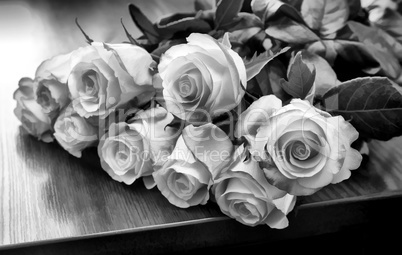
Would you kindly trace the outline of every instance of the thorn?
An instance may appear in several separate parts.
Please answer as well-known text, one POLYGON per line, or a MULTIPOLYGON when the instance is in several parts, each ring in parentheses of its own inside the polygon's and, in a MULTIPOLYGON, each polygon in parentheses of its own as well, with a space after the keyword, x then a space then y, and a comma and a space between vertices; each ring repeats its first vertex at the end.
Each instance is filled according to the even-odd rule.
POLYGON ((120 22, 121 20, 121 24, 126 34, 126 35, 129 40, 131 44, 135 45, 139 45, 139 44, 132 36, 128 31, 125 26, 123 22, 123 20, 121 17, 120 22))
POLYGON ((93 41, 85 32, 79 24, 78 22, 78 18, 75 18, 75 22, 77 26, 80 30, 86 39, 88 44, 91 44, 93 41))

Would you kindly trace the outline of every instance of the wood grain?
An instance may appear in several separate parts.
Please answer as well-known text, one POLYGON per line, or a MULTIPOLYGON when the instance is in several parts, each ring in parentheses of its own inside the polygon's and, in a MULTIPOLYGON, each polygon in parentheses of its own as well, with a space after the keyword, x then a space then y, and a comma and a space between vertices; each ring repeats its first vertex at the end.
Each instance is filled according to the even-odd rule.
MULTIPOLYGON (((26 134, 13 114, 15 103, 12 98, 12 93, 16 89, 18 80, 23 75, 32 75, 40 60, 61 52, 69 51, 82 45, 83 39, 73 24, 74 17, 78 16, 87 33, 97 40, 118 41, 124 37, 123 31, 117 32, 120 25, 119 20, 123 16, 126 21, 126 26, 136 33, 129 18, 125 0, 112 4, 102 3, 95 12, 95 16, 83 15, 96 7, 92 2, 82 6, 77 5, 53 4, 49 1, 39 1, 34 5, 26 5, 27 8, 41 17, 40 21, 52 27, 36 36, 47 39, 45 48, 40 47, 29 55, 20 56, 21 61, 27 61, 23 70, 12 64, 1 84, 0 107, 0 249, 18 245, 26 245, 32 242, 46 242, 52 240, 90 237, 91 235, 141 232, 147 230, 170 229, 179 225, 212 224, 217 228, 233 221, 224 216, 214 203, 187 209, 176 208, 165 199, 157 189, 146 190, 141 181, 129 186, 113 181, 99 166, 95 151, 87 151, 81 160, 71 156, 55 143, 45 144, 26 134), (107 30, 96 21, 106 24, 111 29, 107 30), (101 13, 106 10, 110 12, 106 16, 101 13), (21 75, 22 70, 28 72, 21 75)), ((393 198, 402 195, 402 138, 396 138, 386 142, 373 141, 370 145, 370 161, 363 167, 354 171, 350 179, 339 184, 329 186, 311 196, 298 199, 298 208, 318 213, 311 208, 354 201, 368 201, 374 199, 393 198)), ((187 0, 174 5, 165 2, 148 0, 139 4, 146 14, 155 20, 160 15, 190 8, 187 0)), ((204 232, 205 238, 220 240, 230 242, 216 233, 204 232)), ((244 226, 237 224, 228 226, 228 231, 244 231, 244 226)), ((304 220, 293 215, 291 223, 297 225, 304 220)), ((256 231, 266 231, 270 233, 268 228, 256 228, 256 231)), ((245 232, 254 231, 248 228, 245 232)))

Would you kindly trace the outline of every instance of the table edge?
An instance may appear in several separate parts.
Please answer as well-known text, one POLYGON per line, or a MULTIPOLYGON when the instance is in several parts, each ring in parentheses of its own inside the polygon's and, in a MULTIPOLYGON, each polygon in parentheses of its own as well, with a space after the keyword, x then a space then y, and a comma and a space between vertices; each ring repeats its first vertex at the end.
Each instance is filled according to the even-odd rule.
MULTIPOLYGON (((115 230, 96 233, 75 236, 56 238, 20 243, 0 245, 0 251, 4 250, 51 244, 57 243, 104 237, 115 235, 120 235, 136 233, 145 231, 160 230, 177 227, 222 221, 234 220, 224 215, 217 217, 211 217, 177 222, 131 228, 119 230, 115 230)), ((332 205, 366 202, 378 200, 383 200, 395 198, 402 198, 402 190, 395 190, 391 191, 386 191, 362 196, 330 200, 297 205, 297 211, 308 209, 331 206, 332 205)))

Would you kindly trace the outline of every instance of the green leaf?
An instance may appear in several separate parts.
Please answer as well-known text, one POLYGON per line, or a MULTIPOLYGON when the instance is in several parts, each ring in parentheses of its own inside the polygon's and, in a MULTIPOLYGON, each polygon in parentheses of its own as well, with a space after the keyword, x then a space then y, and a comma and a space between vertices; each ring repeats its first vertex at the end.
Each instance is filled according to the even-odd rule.
POLYGON ((157 44, 159 41, 159 34, 152 23, 142 12, 138 7, 133 4, 129 4, 129 11, 132 18, 137 27, 138 27, 149 41, 152 44, 157 44))
POLYGON ((220 28, 228 25, 226 24, 230 24, 239 12, 240 11, 243 4, 243 0, 220 0, 217 6, 217 7, 215 15, 215 30, 222 29, 220 28))
POLYGON ((365 77, 351 80, 343 83, 327 92, 324 96, 326 110, 335 115, 342 115, 346 120, 350 120, 351 123, 363 137, 381 140, 388 140, 393 137, 402 135, 402 94, 389 79, 382 77, 365 77))
POLYGON ((265 31, 268 35, 279 40, 289 43, 296 44, 305 44, 320 40, 320 38, 312 31, 304 25, 296 22, 286 17, 280 19, 269 23, 269 25, 265 31))
POLYGON ((204 33, 209 33, 212 29, 208 22, 198 18, 196 18, 194 13, 178 13, 162 19, 155 24, 157 30, 160 36, 165 39, 169 39, 173 37, 175 33, 187 33, 189 34, 193 32, 204 33))
POLYGON ((334 35, 340 28, 344 27, 347 20, 349 16, 349 6, 346 0, 317 0, 315 1, 303 1, 301 8, 301 13, 306 23, 314 30, 318 31, 324 38, 330 35, 334 35))
POLYGON ((291 47, 285 47, 278 52, 274 54, 273 53, 269 51, 265 51, 265 52, 257 56, 256 52, 253 57, 249 60, 245 62, 246 72, 247 76, 247 80, 249 80, 256 76, 267 63, 279 55, 283 53, 288 51, 291 47))
POLYGON ((300 51, 290 61, 287 75, 289 80, 281 79, 281 84, 284 90, 290 95, 294 98, 298 98, 305 99, 311 90, 313 86, 316 74, 315 65, 307 64, 302 60, 302 55, 300 51))

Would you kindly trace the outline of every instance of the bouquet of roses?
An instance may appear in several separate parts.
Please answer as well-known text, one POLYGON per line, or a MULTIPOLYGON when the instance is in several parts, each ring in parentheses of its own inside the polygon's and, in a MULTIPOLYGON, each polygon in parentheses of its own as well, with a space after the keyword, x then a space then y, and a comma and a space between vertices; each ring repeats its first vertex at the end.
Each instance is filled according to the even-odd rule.
POLYGON ((153 23, 134 5, 129 6, 130 15, 144 35, 134 39, 122 24, 129 41, 118 44, 94 41, 81 29, 89 45, 45 61, 38 67, 34 79, 22 78, 14 95, 17 105, 15 113, 30 134, 45 142, 57 141, 68 153, 80 158, 84 149, 96 146, 103 170, 115 180, 130 185, 141 178, 148 189, 156 186, 171 204, 183 208, 205 204, 210 200, 217 203, 223 213, 246 225, 266 224, 274 229, 288 226, 287 214, 294 208, 297 196, 311 195, 327 185, 338 183, 349 178, 352 170, 359 168, 363 157, 358 150, 371 139, 387 140, 402 134, 402 95, 398 84, 401 80, 402 41, 401 18, 397 5, 379 5, 374 1, 321 0, 317 1, 298 0, 208 1, 196 0, 195 12, 174 14, 153 23))

